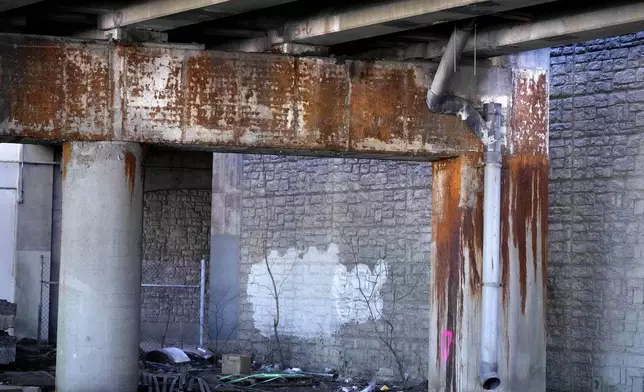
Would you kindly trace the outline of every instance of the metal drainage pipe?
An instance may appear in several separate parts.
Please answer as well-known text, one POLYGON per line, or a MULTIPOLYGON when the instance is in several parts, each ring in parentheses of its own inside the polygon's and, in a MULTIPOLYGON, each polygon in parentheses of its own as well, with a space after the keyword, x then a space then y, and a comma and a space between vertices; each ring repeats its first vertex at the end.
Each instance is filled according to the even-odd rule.
POLYGON ((427 105, 430 110, 438 113, 456 115, 469 126, 485 145, 484 204, 483 279, 480 361, 479 380, 486 391, 498 388, 501 382, 498 373, 498 354, 497 350, 499 301, 500 297, 500 201, 501 179, 501 149, 500 138, 501 104, 486 104, 486 119, 464 98, 446 95, 446 88, 465 47, 470 31, 456 28, 449 40, 431 86, 427 94, 427 105))
POLYGON ((482 278, 483 282, 481 323, 480 374, 480 380, 484 389, 491 390, 498 388, 500 384, 500 379, 498 373, 498 355, 497 351, 498 333, 498 319, 500 295, 500 222, 501 164, 502 160, 500 139, 501 117, 501 104, 486 104, 486 118, 491 126, 488 135, 489 144, 486 145, 484 177, 483 268, 482 278))

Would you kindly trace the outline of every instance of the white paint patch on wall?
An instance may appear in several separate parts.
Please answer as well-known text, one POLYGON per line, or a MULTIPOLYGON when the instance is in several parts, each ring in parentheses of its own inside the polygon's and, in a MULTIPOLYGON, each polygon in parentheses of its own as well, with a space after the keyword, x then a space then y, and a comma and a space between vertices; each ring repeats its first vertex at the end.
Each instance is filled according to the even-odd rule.
MULTIPOLYGON (((302 338, 312 338, 332 335, 345 323, 361 323, 374 319, 378 319, 383 307, 382 288, 388 278, 389 269, 386 262, 381 261, 372 269, 363 264, 348 268, 340 263, 338 246, 331 243, 326 250, 321 251, 312 246, 303 254, 291 248, 281 255, 275 250, 269 252, 268 261, 276 284, 280 307, 279 333, 302 338), (371 312, 362 293, 370 296, 371 312)), ((276 314, 273 286, 264 259, 252 264, 247 290, 248 296, 253 308, 254 326, 263 336, 273 336, 273 321, 276 314)))

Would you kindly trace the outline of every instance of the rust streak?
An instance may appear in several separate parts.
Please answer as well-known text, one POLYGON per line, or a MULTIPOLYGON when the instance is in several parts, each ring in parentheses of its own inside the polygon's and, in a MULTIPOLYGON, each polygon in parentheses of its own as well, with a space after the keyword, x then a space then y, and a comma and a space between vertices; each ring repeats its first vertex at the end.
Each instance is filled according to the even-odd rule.
MULTIPOLYGON (((503 269, 502 277, 503 291, 503 302, 506 306, 509 293, 509 272, 511 268, 518 268, 521 303, 521 313, 526 314, 528 263, 531 262, 536 279, 537 266, 540 262, 543 267, 546 258, 545 237, 544 230, 547 230, 547 157, 541 156, 523 156, 504 156, 504 174, 502 184, 502 239, 502 247, 503 269), (509 246, 515 247, 518 257, 514 266, 515 261, 510 259, 509 246), (541 249, 538 249, 538 242, 541 234, 541 249), (541 260, 537 260, 540 252, 541 260)), ((541 274, 547 275, 544 269, 541 274)))
POLYGON ((124 162, 124 168, 126 180, 129 182, 129 188, 131 196, 132 197, 135 188, 136 180, 136 157, 133 153, 129 151, 125 153, 124 162))
POLYGON ((71 158, 72 148, 72 147, 71 143, 65 143, 62 147, 62 176, 63 180, 66 178, 67 170, 68 165, 71 158))
MULTIPOLYGON (((433 177, 441 180, 433 185, 442 187, 442 200, 436 200, 439 204, 434 206, 433 211, 441 211, 432 215, 435 246, 434 285, 434 296, 438 310, 437 322, 445 325, 437 328, 438 332, 443 329, 455 332, 457 318, 454 314, 457 310, 459 299, 459 278, 462 266, 462 255, 460 243, 461 227, 461 212, 459 206, 461 182, 461 170, 462 160, 458 158, 451 160, 439 162, 433 166, 433 177)), ((452 390, 456 389, 456 370, 455 355, 450 355, 446 365, 446 386, 452 390)), ((437 336, 437 347, 440 347, 440 332, 437 336)), ((441 361, 439 352, 436 352, 437 364, 441 361)))
MULTIPOLYGON (((474 188, 469 184, 463 183, 463 169, 476 171, 476 164, 479 160, 479 154, 472 155, 439 162, 433 165, 434 189, 432 224, 432 232, 434 236, 433 275, 433 287, 432 300, 437 308, 438 331, 445 330, 452 331, 458 340, 460 334, 463 315, 463 284, 469 284, 471 297, 481 293, 479 270, 482 253, 482 193, 480 187, 474 188), (465 281, 465 268, 470 268, 470 282, 465 281), (469 248, 469 259, 465 261, 465 255, 463 251, 465 247, 469 248), (464 198, 475 198, 463 203, 464 198)), ((445 364, 447 390, 457 391, 458 375, 459 368, 456 363, 456 355, 451 355, 445 364)), ((437 337, 437 347, 440 347, 440 333, 437 337)), ((440 363, 440 353, 437 353, 437 363, 440 363)), ((480 176, 480 172, 474 175, 480 176)))
POLYGON ((547 80, 545 70, 538 73, 527 71, 517 71, 514 75, 514 81, 513 104, 508 137, 508 146, 511 153, 515 155, 545 155, 547 151, 548 103, 547 80))

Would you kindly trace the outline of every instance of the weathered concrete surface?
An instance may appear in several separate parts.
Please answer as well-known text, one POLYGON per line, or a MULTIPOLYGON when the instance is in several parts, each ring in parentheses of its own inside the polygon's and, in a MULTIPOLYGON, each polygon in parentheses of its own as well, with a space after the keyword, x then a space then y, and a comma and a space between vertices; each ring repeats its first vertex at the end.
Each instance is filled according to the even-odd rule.
POLYGON ((238 300, 240 288, 239 280, 240 272, 240 259, 242 216, 242 183, 244 164, 242 154, 225 154, 213 153, 211 232, 210 266, 209 271, 209 294, 208 321, 209 335, 214 339, 224 341, 237 337, 237 322, 239 315, 240 305, 238 300))
MULTIPOLYGON (((546 262, 548 146, 548 106, 547 71, 537 68, 513 70, 510 87, 506 93, 504 130, 506 134, 502 176, 501 231, 502 294, 499 324, 499 374, 502 383, 498 391, 544 392, 545 388, 545 324, 546 262)), ((429 391, 461 392, 484 391, 478 379, 481 295, 482 231, 483 214, 482 207, 483 162, 481 154, 470 154, 434 164, 432 240, 430 303, 435 304, 430 314, 429 391)))
MULTIPOLYGON (((22 203, 17 204, 16 251, 16 278, 15 299, 17 307, 15 334, 18 339, 25 337, 36 339, 38 335, 38 325, 39 305, 41 301, 41 276, 46 280, 50 279, 49 275, 42 276, 42 272, 43 261, 50 264, 51 249, 53 170, 59 170, 57 165, 23 164, 22 173, 22 203)), ((52 147, 39 145, 23 145, 23 160, 27 162, 52 162, 54 156, 52 147)), ((50 294, 48 286, 44 286, 42 293, 44 308, 48 308, 50 294)), ((42 340, 48 340, 48 326, 44 325, 41 335, 42 340)), ((49 264, 46 265, 45 274, 49 271, 49 264)), ((44 315, 43 320, 47 321, 48 317, 44 315)))
POLYGON ((434 72, 432 65, 404 63, 365 62, 325 58, 300 58, 285 56, 202 51, 189 46, 153 45, 135 47, 115 46, 104 43, 0 35, 0 140, 38 140, 42 141, 113 140, 145 142, 216 149, 328 155, 345 154, 410 159, 436 159, 478 149, 479 144, 470 131, 455 117, 432 114, 426 109, 425 94, 434 72))
POLYGON ((115 142, 74 142, 63 145, 63 175, 62 231, 57 348, 56 390, 68 392, 85 391, 90 387, 93 391, 135 390, 137 383, 141 289, 142 177, 141 162, 143 157, 139 144, 115 142))

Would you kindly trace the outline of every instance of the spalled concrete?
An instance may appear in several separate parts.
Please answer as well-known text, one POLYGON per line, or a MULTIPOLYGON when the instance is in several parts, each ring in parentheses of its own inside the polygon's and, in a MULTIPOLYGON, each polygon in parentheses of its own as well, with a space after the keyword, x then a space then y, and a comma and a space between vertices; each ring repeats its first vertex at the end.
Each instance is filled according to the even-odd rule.
POLYGON ((1 35, 0 40, 0 70, 8 81, 0 87, 0 140, 68 141, 72 140, 107 141, 115 140, 225 150, 298 154, 379 156, 390 158, 431 160, 479 149, 479 144, 470 130, 455 117, 437 115, 426 110, 425 94, 435 66, 425 63, 366 62, 351 60, 205 51, 186 45, 143 45, 134 47, 77 41, 1 35), (52 92, 53 99, 43 98, 42 89, 52 92), (65 77, 67 68, 76 71, 73 78, 65 77))
POLYGON ((140 310, 142 207, 142 153, 139 144, 111 142, 74 142, 63 145, 63 177, 62 234, 57 352, 56 389, 62 392, 135 390, 137 384, 140 310))

